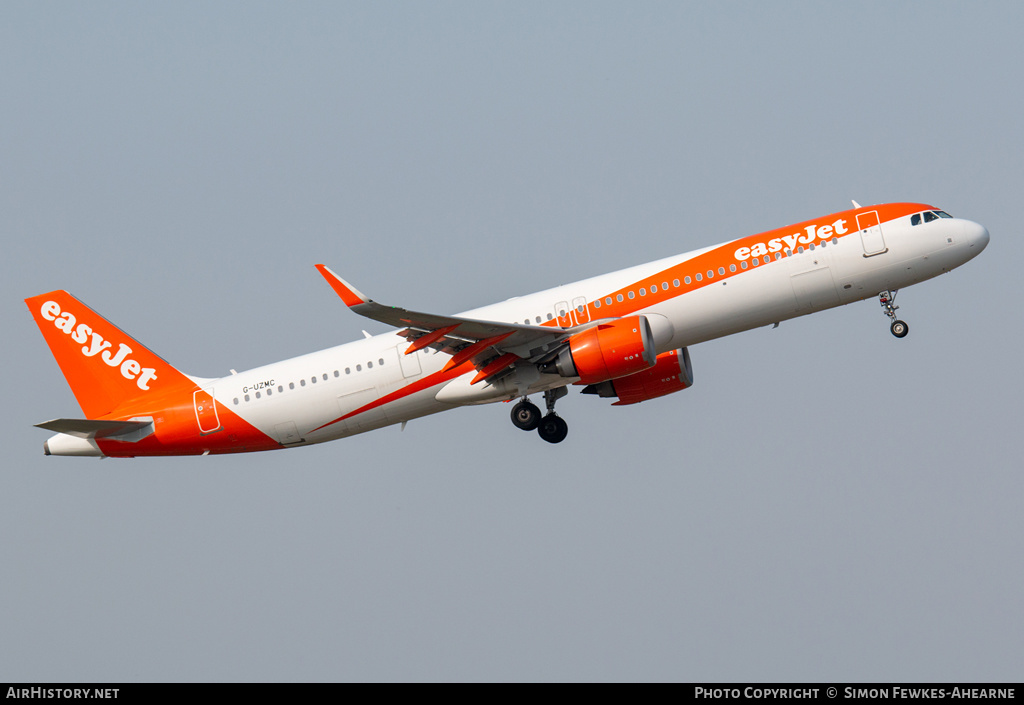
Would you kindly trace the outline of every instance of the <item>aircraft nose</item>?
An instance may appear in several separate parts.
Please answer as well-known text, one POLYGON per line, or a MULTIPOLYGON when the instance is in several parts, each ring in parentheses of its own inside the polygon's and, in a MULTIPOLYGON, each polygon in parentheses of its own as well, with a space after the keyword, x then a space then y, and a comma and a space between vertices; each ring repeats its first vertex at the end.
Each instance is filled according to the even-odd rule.
POLYGON ((988 244, 990 239, 990 235, 987 229, 981 224, 971 221, 965 221, 964 225, 966 238, 969 243, 971 248, 975 248, 979 254, 988 244))

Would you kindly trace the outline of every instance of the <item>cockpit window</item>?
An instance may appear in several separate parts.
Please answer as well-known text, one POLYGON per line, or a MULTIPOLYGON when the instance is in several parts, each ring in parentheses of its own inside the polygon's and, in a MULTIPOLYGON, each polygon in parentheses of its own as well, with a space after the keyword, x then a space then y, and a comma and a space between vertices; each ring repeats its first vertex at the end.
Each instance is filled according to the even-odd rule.
POLYGON ((922 215, 923 217, 923 222, 928 223, 936 220, 940 218, 952 218, 952 216, 943 211, 928 211, 923 213, 915 214, 911 217, 911 223, 913 227, 922 223, 922 215))

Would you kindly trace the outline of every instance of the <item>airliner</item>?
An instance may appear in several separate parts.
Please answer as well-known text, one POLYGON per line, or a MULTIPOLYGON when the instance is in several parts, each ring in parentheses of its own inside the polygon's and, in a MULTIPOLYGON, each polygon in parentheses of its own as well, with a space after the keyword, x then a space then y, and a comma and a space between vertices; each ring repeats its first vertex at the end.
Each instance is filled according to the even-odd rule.
POLYGON ((877 296, 894 337, 906 337, 910 327, 896 316, 897 290, 946 273, 977 256, 990 242, 986 227, 922 203, 894 203, 863 207, 854 200, 852 209, 549 289, 455 315, 425 313, 375 302, 321 263, 315 267, 340 299, 354 313, 391 326, 390 332, 218 378, 204 378, 183 373, 65 291, 57 290, 25 300, 86 418, 60 418, 36 425, 55 433, 43 444, 46 455, 117 457, 221 454, 283 449, 331 441, 462 406, 513 401, 511 423, 553 444, 565 440, 569 427, 554 407, 570 385, 582 385, 582 393, 615 400, 613 405, 631 405, 685 390, 694 383, 689 348, 699 343, 877 296), (528 398, 541 394, 544 412, 528 398))

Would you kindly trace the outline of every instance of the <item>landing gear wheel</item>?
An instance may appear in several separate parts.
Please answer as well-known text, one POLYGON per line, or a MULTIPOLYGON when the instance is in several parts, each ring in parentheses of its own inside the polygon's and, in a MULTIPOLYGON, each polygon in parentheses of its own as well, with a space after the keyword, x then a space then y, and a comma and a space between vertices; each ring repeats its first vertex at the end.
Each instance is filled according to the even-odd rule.
POLYGON ((562 441, 566 438, 568 431, 568 425, 562 418, 551 412, 541 420, 537 430, 541 438, 547 442, 552 443, 558 443, 562 441))
POLYGON ((893 335, 898 338, 903 338, 909 333, 909 327, 903 320, 894 320, 891 324, 890 329, 893 335))
POLYGON ((898 290, 888 290, 880 293, 878 297, 884 312, 891 320, 890 330, 893 335, 898 338, 903 338, 909 333, 909 326, 903 321, 896 318, 896 311, 899 307, 893 304, 898 290))
POLYGON ((524 399, 513 407, 511 414, 512 423, 518 428, 527 431, 531 431, 537 428, 540 424, 542 419, 540 409, 532 403, 524 399))

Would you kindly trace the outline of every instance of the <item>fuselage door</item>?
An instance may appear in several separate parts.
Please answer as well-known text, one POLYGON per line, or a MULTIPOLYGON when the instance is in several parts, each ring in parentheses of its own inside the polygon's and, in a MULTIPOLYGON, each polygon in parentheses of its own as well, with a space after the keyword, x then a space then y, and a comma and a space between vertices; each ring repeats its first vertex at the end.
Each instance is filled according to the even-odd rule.
POLYGON ((221 426, 219 420, 213 395, 201 389, 197 389, 194 393, 194 407, 197 421, 201 434, 208 434, 220 430, 221 426))
POLYGON ((573 319, 572 312, 567 301, 562 301, 555 304, 554 311, 558 318, 558 325, 562 328, 567 328, 573 326, 573 319))
POLYGON ((577 325, 581 325, 590 321, 589 308, 585 297, 577 297, 573 299, 572 303, 574 311, 573 314, 575 317, 577 325))
POLYGON ((395 350, 401 369, 404 378, 410 378, 421 374, 420 355, 425 353, 429 348, 423 351, 418 351, 408 355, 404 352, 408 345, 406 344, 399 344, 395 350))
POLYGON ((887 251, 882 232, 877 211, 869 211, 857 214, 857 222, 861 237, 864 250, 864 257, 881 254, 887 251))

